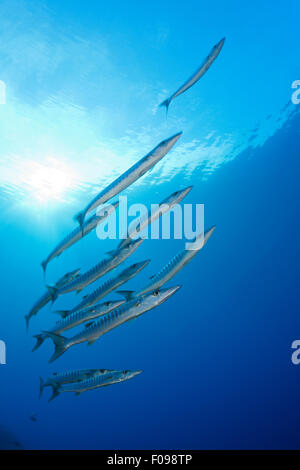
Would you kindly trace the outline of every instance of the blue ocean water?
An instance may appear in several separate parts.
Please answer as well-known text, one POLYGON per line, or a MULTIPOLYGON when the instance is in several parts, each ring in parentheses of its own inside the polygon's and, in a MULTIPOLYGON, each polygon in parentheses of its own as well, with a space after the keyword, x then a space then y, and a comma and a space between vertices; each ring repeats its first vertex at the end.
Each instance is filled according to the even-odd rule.
MULTIPOLYGON (((299 448, 298 427, 299 418, 298 393, 300 368, 291 362, 291 343, 300 337, 298 282, 299 245, 298 240, 299 121, 299 108, 291 102, 292 83, 300 78, 296 51, 298 2, 252 2, 248 6, 234 0, 226 2, 152 2, 146 5, 137 2, 25 1, 1 1, 0 79, 5 83, 6 99, 0 106, 0 216, 1 304, 0 337, 7 345, 7 365, 0 365, 0 423, 26 449, 204 449, 299 448), (205 227, 216 224, 216 230, 204 249, 168 285, 182 285, 182 289, 162 306, 104 336, 88 349, 85 344, 72 348, 52 365, 47 364, 54 347, 49 341, 33 354, 33 334, 52 326, 56 317, 48 305, 33 319, 27 335, 24 316, 45 289, 40 262, 63 236, 75 227, 72 217, 102 188, 161 141, 181 129, 184 133, 177 146, 158 166, 125 193, 132 202, 155 203, 191 183, 194 187, 185 202, 205 204, 205 227), (48 404, 49 390, 39 402, 39 376, 79 368, 144 369, 142 374, 130 381, 77 396, 66 394, 48 404), (159 104, 195 70, 214 44, 225 35, 227 40, 220 56, 199 83, 171 104, 167 120, 159 104), (36 423, 28 418, 36 413, 36 423)), ((53 282, 66 272, 81 266, 84 271, 101 259, 118 242, 98 240, 95 231, 48 265, 47 282, 53 282)), ((128 288, 139 288, 175 254, 183 248, 184 240, 147 240, 125 265, 151 257, 151 263, 139 276, 128 283, 128 288)), ((78 298, 71 294, 58 300, 55 308, 71 307, 78 298)))

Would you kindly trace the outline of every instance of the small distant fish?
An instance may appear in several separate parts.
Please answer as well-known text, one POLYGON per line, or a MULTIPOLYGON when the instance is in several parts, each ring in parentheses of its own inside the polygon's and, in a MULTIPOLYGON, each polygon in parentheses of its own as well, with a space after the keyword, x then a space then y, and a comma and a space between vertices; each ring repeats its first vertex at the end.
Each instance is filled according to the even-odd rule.
MULTIPOLYGON (((144 288, 137 292, 134 291, 122 290, 116 292, 124 296, 127 301, 131 300, 147 293, 148 292, 159 288, 166 283, 176 275, 187 263, 191 261, 204 246, 212 234, 216 226, 214 226, 204 233, 203 244, 199 243, 199 247, 197 249, 191 250, 186 249, 180 252, 175 256, 157 273, 150 278, 151 280, 149 284, 144 288)), ((195 238, 194 243, 201 242, 202 234, 195 238)))
POLYGON ((134 277, 149 264, 150 260, 146 260, 141 262, 136 263, 125 269, 121 273, 114 277, 106 281, 102 284, 90 294, 84 296, 81 302, 73 308, 69 310, 60 310, 55 312, 65 317, 73 313, 81 310, 95 304, 123 284, 127 282, 134 277))
POLYGON ((155 211, 151 211, 148 217, 142 220, 138 225, 135 230, 131 230, 126 239, 122 240, 118 247, 124 246, 129 243, 132 238, 134 238, 148 226, 164 214, 172 209, 175 205, 180 203, 187 195, 192 190, 193 186, 190 186, 182 190, 176 191, 166 198, 160 203, 155 211))
POLYGON ((183 93, 196 83, 207 71, 218 56, 225 42, 225 38, 221 39, 212 49, 202 64, 192 76, 174 93, 167 99, 160 104, 160 106, 165 106, 167 112, 171 102, 178 96, 183 93))
POLYGON ((52 300, 52 296, 51 289, 58 289, 71 282, 77 277, 79 276, 80 268, 73 271, 65 274, 62 278, 58 280, 54 286, 48 286, 46 291, 34 305, 31 309, 29 313, 25 317, 27 332, 29 326, 29 322, 32 317, 37 314, 39 310, 43 308, 46 304, 52 300))
POLYGON ((31 415, 29 419, 33 422, 36 422, 37 420, 37 414, 36 413, 32 415, 31 415))
MULTIPOLYGON (((94 306, 90 308, 83 309, 66 316, 61 320, 57 322, 50 332, 56 334, 60 334, 69 329, 74 328, 80 325, 85 322, 90 322, 95 319, 110 312, 125 303, 125 300, 121 299, 123 300, 108 301, 94 306)), ((41 333, 34 336, 36 343, 32 351, 32 352, 38 349, 48 337, 46 334, 41 333)))
POLYGON ((100 214, 96 214, 89 218, 84 224, 82 228, 78 227, 76 228, 69 234, 53 249, 49 255, 41 264, 45 274, 48 263, 56 257, 60 256, 66 249, 70 247, 75 243, 88 234, 98 225, 106 220, 108 216, 112 214, 119 205, 119 201, 118 201, 109 205, 100 212, 100 214))
POLYGON ((107 375, 105 374, 116 372, 115 370, 103 369, 80 369, 66 372, 58 373, 53 373, 53 377, 48 377, 47 380, 43 380, 40 376, 40 383, 39 400, 43 393, 45 387, 52 387, 53 394, 49 401, 50 401, 57 396, 56 390, 62 385, 80 382, 89 378, 95 377, 99 375, 107 375))
POLYGON ((52 339, 55 347, 55 351, 49 361, 49 363, 53 362, 72 346, 84 342, 88 342, 88 346, 92 344, 101 336, 122 324, 132 319, 136 318, 142 314, 156 307, 161 304, 178 291, 181 286, 176 286, 170 288, 153 291, 145 295, 134 299, 108 314, 105 315, 98 320, 94 322, 87 328, 73 337, 68 338, 45 331, 42 332, 52 339))
POLYGON ((85 380, 76 383, 72 383, 64 385, 53 383, 53 394, 49 401, 53 400, 57 396, 61 393, 68 392, 74 392, 77 397, 83 392, 93 390, 102 387, 125 381, 131 379, 142 372, 142 370, 133 371, 127 370, 123 371, 107 371, 107 373, 101 374, 85 380))
POLYGON ((180 132, 163 141, 159 144, 144 157, 135 164, 119 177, 112 183, 98 194, 86 207, 83 211, 79 213, 75 216, 75 221, 76 219, 82 228, 86 215, 95 208, 101 204, 103 204, 115 196, 135 182, 158 163, 168 152, 174 145, 181 136, 182 132, 180 132))
POLYGON ((86 272, 75 279, 71 282, 67 284, 60 288, 54 287, 49 287, 51 294, 53 303, 56 299, 56 298, 64 294, 74 291, 80 292, 86 287, 115 268, 128 258, 141 244, 145 240, 141 239, 138 239, 133 241, 129 244, 124 247, 113 250, 107 253, 108 257, 100 262, 96 265, 91 268, 86 272))

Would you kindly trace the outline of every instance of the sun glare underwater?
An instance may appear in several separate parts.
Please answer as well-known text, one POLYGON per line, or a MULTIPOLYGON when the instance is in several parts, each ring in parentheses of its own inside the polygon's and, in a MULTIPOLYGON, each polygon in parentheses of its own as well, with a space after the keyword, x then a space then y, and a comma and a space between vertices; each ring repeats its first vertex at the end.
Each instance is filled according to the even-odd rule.
MULTIPOLYGON (((0 323, 1 359, 0 364, 0 449, 203 449, 300 448, 296 432, 300 416, 298 389, 300 369, 291 361, 292 343, 299 338, 298 245, 299 104, 292 98, 294 81, 300 79, 295 50, 300 9, 298 2, 254 2, 242 5, 235 0, 213 3, 190 1, 183 6, 177 2, 105 2, 5 0, 0 4, 0 143, 0 185, 2 314, 0 323), (83 228, 96 209, 84 211, 90 201, 155 147, 181 131, 167 152, 162 145, 160 158, 142 175, 128 174, 128 186, 119 186, 129 202, 150 205, 171 196, 183 204, 205 204, 205 246, 192 257, 185 249, 185 240, 145 240, 141 245, 117 240, 100 240, 94 228, 88 235, 83 228), (53 329, 74 306, 83 302, 88 310, 89 327, 58 333, 69 338, 82 330, 85 334, 119 320, 116 303, 120 312, 148 312, 96 339, 63 350, 55 334, 38 337, 43 344, 34 353, 35 337, 53 329), (77 382, 43 388, 48 377, 76 369, 86 371, 77 382), (96 288, 106 282, 97 298, 107 293, 104 317, 96 317, 91 297, 96 288), (52 249, 72 231, 74 244, 45 262, 52 249), (161 269, 167 265, 167 273, 179 266, 177 275, 160 287, 161 269), (31 315, 27 333, 24 318, 38 300, 44 305, 37 315, 31 315), (100 384, 102 388, 81 393, 79 385, 100 384), (158 281, 153 292, 137 296, 149 283, 158 281), (191 262, 182 269, 180 263, 187 258, 191 262), (200 64, 210 65, 203 75, 200 64), (179 88, 191 77, 186 88, 179 88)), ((117 203, 119 191, 108 202, 117 203)))

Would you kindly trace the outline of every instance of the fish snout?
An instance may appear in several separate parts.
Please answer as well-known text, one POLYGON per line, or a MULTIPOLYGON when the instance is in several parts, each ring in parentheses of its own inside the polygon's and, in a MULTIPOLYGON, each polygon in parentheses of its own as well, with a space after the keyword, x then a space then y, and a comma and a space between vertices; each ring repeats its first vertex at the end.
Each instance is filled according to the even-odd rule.
POLYGON ((126 377, 126 378, 130 379, 142 373, 144 371, 142 370, 138 370, 134 371, 133 369, 133 371, 129 370, 124 370, 123 373, 126 377))
POLYGON ((172 148, 181 136, 182 135, 182 131, 179 132, 164 141, 164 144, 167 145, 168 149, 172 148))
POLYGON ((204 244, 206 244, 209 239, 214 231, 216 227, 216 225, 213 225, 211 228, 204 233, 204 244))
POLYGON ((138 238, 136 239, 131 241, 130 244, 131 247, 137 248, 143 243, 145 239, 143 238, 138 238))
POLYGON ((178 285, 173 287, 167 288, 165 290, 165 300, 166 300, 173 295, 183 286, 180 285, 178 285))
POLYGON ((149 259, 136 263, 136 266, 137 270, 140 270, 144 268, 150 263, 151 259, 149 259))
POLYGON ((156 290, 152 292, 152 295, 157 296, 157 299, 156 304, 158 305, 162 303, 172 296, 174 294, 183 286, 180 285, 178 285, 173 287, 167 288, 163 288, 156 290))
POLYGON ((193 186, 191 185, 186 188, 178 192, 181 194, 182 198, 182 199, 186 197, 190 192, 193 188, 193 186))

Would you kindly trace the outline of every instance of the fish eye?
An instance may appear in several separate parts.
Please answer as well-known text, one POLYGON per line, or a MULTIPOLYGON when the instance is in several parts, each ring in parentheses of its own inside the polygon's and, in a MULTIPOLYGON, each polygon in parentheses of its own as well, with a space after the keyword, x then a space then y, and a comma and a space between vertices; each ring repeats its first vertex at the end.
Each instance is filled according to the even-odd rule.
POLYGON ((154 296, 158 296, 159 294, 159 290, 157 290, 153 292, 153 294, 154 296))

